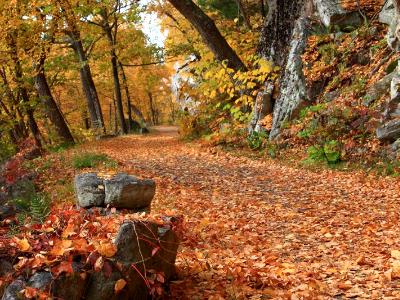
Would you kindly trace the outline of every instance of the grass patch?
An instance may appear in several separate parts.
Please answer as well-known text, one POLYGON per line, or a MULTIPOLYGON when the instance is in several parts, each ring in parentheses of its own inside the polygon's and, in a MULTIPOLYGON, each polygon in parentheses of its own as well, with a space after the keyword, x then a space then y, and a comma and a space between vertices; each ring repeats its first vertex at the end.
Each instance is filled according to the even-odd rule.
POLYGON ((103 154, 94 153, 86 152, 88 153, 76 154, 74 155, 72 159, 72 166, 76 169, 93 168, 98 166, 101 164, 109 168, 114 168, 118 165, 117 164, 114 160, 110 159, 107 155, 103 154))

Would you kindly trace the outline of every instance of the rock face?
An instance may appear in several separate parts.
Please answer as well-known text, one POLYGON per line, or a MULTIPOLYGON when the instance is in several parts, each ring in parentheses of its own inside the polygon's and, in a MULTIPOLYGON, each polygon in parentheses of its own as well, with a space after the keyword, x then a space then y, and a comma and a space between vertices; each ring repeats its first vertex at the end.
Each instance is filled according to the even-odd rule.
POLYGON ((80 174, 75 177, 75 189, 77 196, 78 204, 80 207, 87 208, 95 206, 104 206, 105 194, 103 180, 96 175, 98 174, 92 173, 86 173, 84 174, 80 174))
POLYGON ((373 103, 378 100, 385 94, 386 94, 389 89, 391 85, 392 80, 394 77, 395 73, 393 72, 384 77, 380 80, 370 87, 366 94, 366 95, 363 100, 363 105, 368 106, 369 106, 373 103))
POLYGON ((128 174, 122 173, 117 174, 110 178, 101 178, 95 173, 86 173, 75 176, 75 187, 77 198, 77 205, 84 208, 109 206, 121 209, 130 209, 134 210, 147 209, 150 207, 152 199, 154 198, 156 186, 154 180, 142 180, 128 174))
POLYGON ((153 198, 155 194, 155 182, 152 180, 141 180, 135 177, 125 174, 120 173, 110 179, 104 180, 105 194, 105 205, 109 205, 116 208, 137 209, 149 207, 153 198))
MULTIPOLYGON (((386 103, 386 107, 383 116, 383 120, 382 125, 378 128, 376 132, 378 139, 384 141, 388 141, 392 142, 400 138, 400 106, 399 108, 400 100, 400 66, 398 66, 393 73, 390 88, 390 100, 386 103)), ((389 47, 395 51, 400 52, 400 34, 399 30, 400 26, 400 7, 397 7, 395 2, 393 0, 392 2, 394 9, 394 16, 391 23, 388 34, 387 39, 389 47)))
POLYGON ((394 4, 392 0, 387 0, 379 15, 379 20, 380 22, 385 24, 390 25, 395 15, 394 4))
POLYGON ((281 80, 280 89, 280 93, 276 101, 274 109, 272 129, 270 133, 270 138, 272 139, 278 136, 282 123, 291 117, 294 111, 300 107, 307 99, 307 92, 303 69, 302 55, 306 47, 309 30, 309 20, 306 11, 303 11, 302 16, 295 22, 295 26, 292 39, 289 48, 289 53, 287 63, 281 80))
POLYGON ((11 283, 5 290, 3 295, 1 299, 4 300, 16 300, 21 299, 20 292, 20 291, 24 289, 26 285, 26 281, 21 277, 11 283))
POLYGON ((377 134, 377 138, 383 141, 393 141, 400 137, 400 119, 395 119, 385 123, 377 129, 376 134, 377 134))
POLYGON ((359 26, 362 22, 362 18, 358 12, 353 12, 345 11, 341 6, 340 1, 334 0, 314 0, 314 2, 322 23, 327 27, 335 26, 339 26, 340 28, 344 28, 350 26, 354 27, 359 26))

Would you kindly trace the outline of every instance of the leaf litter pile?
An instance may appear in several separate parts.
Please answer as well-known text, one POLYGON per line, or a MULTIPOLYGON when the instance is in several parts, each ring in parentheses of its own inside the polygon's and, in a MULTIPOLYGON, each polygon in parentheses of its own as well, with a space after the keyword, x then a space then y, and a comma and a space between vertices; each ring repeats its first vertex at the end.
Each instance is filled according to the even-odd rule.
MULTIPOLYGON (((172 135, 150 135, 145 137, 129 136, 95 142, 84 146, 85 150, 103 152, 119 162, 119 170, 156 180, 157 190, 152 206, 152 215, 166 214, 183 215, 185 219, 183 236, 177 259, 178 277, 170 286, 170 299, 400 299, 400 241, 399 214, 400 210, 398 180, 391 178, 377 178, 361 173, 343 173, 331 170, 313 171, 293 168, 268 160, 253 160, 240 158, 195 144, 185 144, 172 135)), ((33 228, 23 236, 14 237, 11 244, 3 244, 0 251, 15 250, 15 269, 22 269, 24 265, 47 264, 57 272, 69 267, 65 252, 78 251, 103 253, 102 256, 112 255, 113 248, 110 242, 120 223, 127 215, 107 218, 75 212, 71 217, 68 209, 57 208, 59 212, 52 214, 42 228, 33 228), (63 229, 52 224, 64 221, 63 229)))

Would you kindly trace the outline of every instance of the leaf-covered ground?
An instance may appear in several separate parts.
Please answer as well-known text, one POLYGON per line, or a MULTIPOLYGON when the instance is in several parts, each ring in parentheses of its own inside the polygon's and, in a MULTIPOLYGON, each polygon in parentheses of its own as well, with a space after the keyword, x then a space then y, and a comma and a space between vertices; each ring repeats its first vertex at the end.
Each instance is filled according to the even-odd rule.
POLYGON ((105 153, 119 162, 121 169, 143 177, 155 178, 157 185, 157 194, 152 206, 153 212, 173 211, 185 216, 186 233, 178 257, 179 278, 171 286, 172 299, 340 299, 346 298, 369 299, 400 299, 400 238, 399 215, 400 210, 398 180, 390 178, 377 178, 359 173, 344 173, 328 170, 316 172, 288 167, 273 161, 265 161, 234 157, 226 153, 180 141, 173 133, 164 132, 147 136, 129 136, 88 144, 85 148, 105 153))

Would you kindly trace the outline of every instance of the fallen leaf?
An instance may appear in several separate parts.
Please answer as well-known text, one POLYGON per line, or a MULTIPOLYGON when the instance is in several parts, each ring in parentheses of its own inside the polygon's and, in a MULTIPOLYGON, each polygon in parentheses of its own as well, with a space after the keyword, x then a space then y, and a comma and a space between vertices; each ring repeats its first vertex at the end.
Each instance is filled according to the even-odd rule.
POLYGON ((101 255, 105 257, 113 257, 117 251, 116 247, 113 243, 109 242, 105 242, 101 243, 95 244, 95 248, 100 254, 101 255))
POLYGON ((26 238, 20 239, 16 237, 14 237, 14 241, 17 245, 19 250, 22 251, 28 251, 30 248, 31 247, 27 239, 26 238))
POLYGON ((127 282, 123 279, 119 279, 115 284, 114 289, 116 293, 118 293, 126 286, 127 282))

